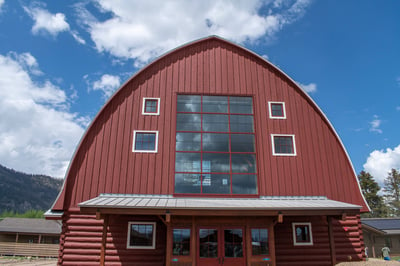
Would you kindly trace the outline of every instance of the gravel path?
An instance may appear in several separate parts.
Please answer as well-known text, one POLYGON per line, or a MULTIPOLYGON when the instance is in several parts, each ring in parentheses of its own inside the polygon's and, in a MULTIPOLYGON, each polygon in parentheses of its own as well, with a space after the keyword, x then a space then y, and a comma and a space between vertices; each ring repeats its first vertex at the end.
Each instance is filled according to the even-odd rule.
POLYGON ((2 257, 0 257, 0 265, 3 266, 17 266, 21 265, 28 266, 56 266, 57 264, 57 259, 23 259, 19 258, 15 259, 11 259, 2 257))
POLYGON ((395 265, 400 266, 400 262, 392 261, 386 261, 378 259, 374 259, 370 258, 368 261, 354 262, 345 262, 337 264, 336 266, 362 266, 366 265, 369 266, 371 265, 378 266, 390 265, 397 266, 395 265))
MULTIPOLYGON (((17 266, 21 265, 26 266, 56 266, 57 264, 57 259, 30 259, 32 260, 26 259, 12 259, 1 257, 0 258, 0 266, 17 266)), ((338 266, 386 266, 384 265, 400 266, 400 262, 392 261, 385 261, 377 259, 369 259, 368 261, 356 262, 345 262, 335 265, 338 266)))

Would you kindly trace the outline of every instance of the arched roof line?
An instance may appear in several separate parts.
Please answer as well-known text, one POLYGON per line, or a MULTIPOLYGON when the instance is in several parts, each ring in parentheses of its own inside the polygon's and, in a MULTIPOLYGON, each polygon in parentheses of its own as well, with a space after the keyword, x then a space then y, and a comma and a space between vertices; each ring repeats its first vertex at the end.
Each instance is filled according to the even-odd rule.
MULTIPOLYGON (((69 174, 81 147, 88 134, 92 129, 98 119, 107 107, 122 91, 128 84, 139 77, 161 61, 172 56, 177 53, 189 47, 192 47, 204 42, 215 40, 216 41, 222 42, 237 49, 241 50, 253 56, 279 73, 290 82, 317 111, 329 128, 333 133, 340 144, 342 149, 345 154, 352 169, 355 180, 358 185, 361 194, 364 201, 365 205, 369 207, 361 190, 354 167, 347 151, 342 141, 328 118, 312 98, 288 75, 278 67, 273 64, 269 61, 252 51, 244 47, 227 40, 215 35, 212 35, 207 37, 203 38, 184 44, 173 49, 156 58, 150 63, 131 76, 131 77, 122 84, 105 103, 86 129, 77 146, 72 157, 65 175, 64 182, 59 194, 51 209, 57 204, 62 194, 66 195, 67 183, 69 174)), ((64 199, 62 199, 63 206, 65 203, 64 199)))

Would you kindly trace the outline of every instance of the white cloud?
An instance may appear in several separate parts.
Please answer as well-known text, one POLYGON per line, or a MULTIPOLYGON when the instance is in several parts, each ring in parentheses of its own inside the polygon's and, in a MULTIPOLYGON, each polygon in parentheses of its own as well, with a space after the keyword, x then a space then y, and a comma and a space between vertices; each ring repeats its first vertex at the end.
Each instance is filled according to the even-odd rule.
POLYGON ((380 128, 382 122, 377 115, 374 115, 373 119, 370 123, 369 121, 370 126, 369 130, 370 132, 374 132, 377 133, 382 134, 383 132, 380 128))
POLYGON ((34 24, 32 27, 32 33, 35 35, 42 33, 47 33, 54 37, 56 37, 59 33, 64 32, 69 32, 76 41, 81 44, 86 44, 85 40, 80 37, 77 31, 71 30, 70 26, 66 20, 65 14, 61 13, 52 14, 47 10, 39 6, 32 7, 24 7, 24 9, 30 16, 34 20, 34 24))
POLYGON ((0 0, 0 12, 1 10, 1 9, 3 5, 5 2, 5 0, 0 0))
POLYGON ((317 85, 315 83, 311 83, 306 85, 298 82, 298 84, 305 92, 310 93, 315 93, 317 90, 317 85))
POLYGON ((38 34, 42 32, 47 32, 53 36, 57 36, 61 32, 70 30, 70 26, 66 21, 65 15, 62 13, 51 14, 50 12, 42 8, 38 7, 31 7, 33 8, 24 7, 24 9, 31 17, 34 21, 34 24, 32 28, 32 34, 38 34))
POLYGON ((86 44, 86 41, 82 38, 79 36, 78 32, 74 31, 71 30, 70 32, 73 37, 78 43, 82 44, 86 44))
POLYGON ((107 52, 116 57, 127 59, 134 59, 137 65, 143 64, 165 52, 184 43, 209 35, 217 35, 240 43, 257 41, 263 38, 271 38, 285 26, 292 23, 303 15, 310 0, 297 0, 285 1, 285 4, 274 4, 270 1, 252 0, 215 0, 193 1, 180 0, 172 1, 134 1, 96 0, 97 6, 101 12, 108 14, 110 18, 103 21, 97 20, 94 15, 90 13, 84 4, 77 4, 76 8, 80 16, 80 20, 86 27, 99 52, 107 52))
POLYGON ((385 150, 376 150, 370 153, 369 157, 368 157, 366 162, 363 166, 365 171, 369 172, 376 180, 378 182, 382 184, 384 180, 388 175, 392 168, 396 169, 400 169, 400 145, 399 145, 393 149, 389 148, 385 150))
POLYGON ((121 77, 112 75, 106 74, 104 74, 101 78, 93 83, 93 90, 99 90, 103 92, 104 99, 105 98, 109 98, 113 93, 121 84, 120 78, 121 77))
POLYGON ((40 70, 36 60, 30 53, 19 54, 11 53, 7 55, 0 55, 0 118, 0 162, 8 167, 35 174, 45 174, 57 177, 63 177, 72 154, 83 132, 82 118, 68 112, 69 105, 67 96, 63 90, 46 80, 40 83, 33 81, 32 75, 40 70))

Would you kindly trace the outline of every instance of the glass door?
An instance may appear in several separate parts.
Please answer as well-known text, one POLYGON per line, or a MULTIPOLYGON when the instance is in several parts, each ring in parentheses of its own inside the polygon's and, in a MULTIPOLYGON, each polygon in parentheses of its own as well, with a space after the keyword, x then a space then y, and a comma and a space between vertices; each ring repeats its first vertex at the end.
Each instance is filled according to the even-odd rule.
POLYGON ((218 265, 241 266, 245 265, 244 246, 244 234, 243 236, 244 229, 235 227, 234 228, 218 227, 200 227, 198 231, 199 240, 198 238, 198 265, 201 266, 205 265, 210 266, 218 265))

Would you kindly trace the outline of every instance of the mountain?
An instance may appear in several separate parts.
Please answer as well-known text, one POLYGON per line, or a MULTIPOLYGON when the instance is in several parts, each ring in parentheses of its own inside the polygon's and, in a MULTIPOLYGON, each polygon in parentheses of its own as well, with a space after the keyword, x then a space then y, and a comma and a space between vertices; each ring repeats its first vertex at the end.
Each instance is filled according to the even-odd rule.
POLYGON ((7 211, 13 211, 19 213, 23 213, 29 210, 43 210, 45 211, 49 209, 55 200, 62 185, 63 181, 62 179, 57 179, 43 175, 35 175, 27 174, 10 169, 0 165, 0 213, 7 211))

